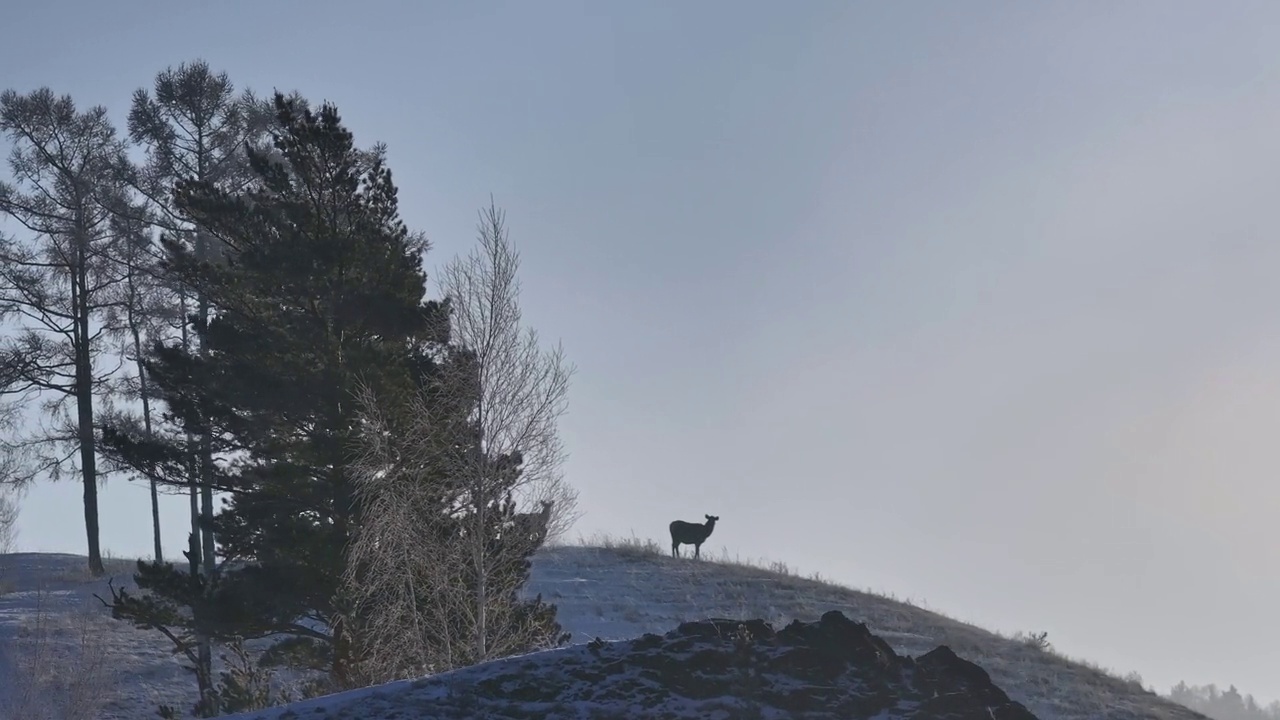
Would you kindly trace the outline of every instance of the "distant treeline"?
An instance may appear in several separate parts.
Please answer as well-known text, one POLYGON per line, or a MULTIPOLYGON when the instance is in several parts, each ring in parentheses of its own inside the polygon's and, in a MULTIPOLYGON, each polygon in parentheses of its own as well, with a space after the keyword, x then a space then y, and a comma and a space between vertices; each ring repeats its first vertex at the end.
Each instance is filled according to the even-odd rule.
POLYGON ((1184 706, 1218 720, 1280 720, 1280 701, 1273 702, 1265 707, 1259 704, 1252 695, 1242 695, 1233 684, 1225 691, 1212 684, 1200 686, 1190 686, 1183 681, 1172 688, 1168 696, 1172 700, 1184 706))

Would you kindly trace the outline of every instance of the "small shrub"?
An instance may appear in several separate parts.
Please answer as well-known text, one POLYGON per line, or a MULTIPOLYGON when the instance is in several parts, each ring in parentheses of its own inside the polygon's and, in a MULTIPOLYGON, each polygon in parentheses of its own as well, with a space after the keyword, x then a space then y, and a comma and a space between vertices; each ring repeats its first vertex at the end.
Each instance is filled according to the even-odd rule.
POLYGON ((1014 635, 1014 640, 1018 641, 1031 648, 1042 651, 1049 651, 1052 647, 1051 643, 1047 640, 1047 632, 1032 633, 1019 632, 1014 635))
POLYGON ((4 649, 13 653, 4 661, 0 684, 6 691, 0 698, 0 718, 23 718, 27 720, 91 720, 98 717, 115 680, 107 659, 106 646, 94 622, 93 606, 86 606, 67 614, 49 608, 50 596, 44 589, 38 589, 34 617, 24 622, 16 639, 4 649), (59 637, 65 629, 71 631, 69 639, 64 640, 59 637))
POLYGON ((225 714, 265 709, 277 704, 287 704, 291 699, 287 697, 273 698, 271 683, 274 674, 253 661, 244 647, 242 640, 237 638, 228 645, 229 654, 220 656, 228 669, 221 673, 221 678, 216 689, 220 710, 225 714))
POLYGON ((1147 691, 1143 677, 1137 671, 1131 671, 1123 677, 1124 682, 1134 686, 1136 688, 1143 691, 1147 691))

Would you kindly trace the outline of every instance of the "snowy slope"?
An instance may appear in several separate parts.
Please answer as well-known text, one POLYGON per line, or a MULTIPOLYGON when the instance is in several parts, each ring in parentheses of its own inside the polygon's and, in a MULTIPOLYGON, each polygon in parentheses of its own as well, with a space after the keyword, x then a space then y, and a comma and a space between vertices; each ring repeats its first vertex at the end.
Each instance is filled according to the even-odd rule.
POLYGON ((600 641, 487 663, 450 674, 330 698, 323 701, 232 716, 239 720, 284 720, 302 715, 312 720, 389 720, 393 718, 430 718, 434 720, 468 720, 479 717, 497 720, 558 720, 750 718, 776 720, 1038 720, 998 688, 981 669, 942 647, 918 659, 900 657, 869 629, 832 610, 813 623, 797 621, 778 631, 761 621, 713 620, 684 623, 666 635, 647 634, 633 640, 600 641))
POLYGON ((1043 720, 1081 720, 1142 718, 1169 720, 1202 716, 1104 672, 965 623, 890 598, 744 565, 677 559, 629 548, 566 547, 549 549, 535 558, 530 591, 557 605, 562 624, 575 633, 574 643, 596 636, 608 640, 632 637, 645 632, 665 633, 683 620, 708 617, 761 618, 779 628, 794 619, 812 621, 828 610, 839 610, 852 619, 863 622, 900 654, 918 656, 942 644, 988 671, 996 685, 1043 720))
MULTIPOLYGON (((110 599, 106 581, 90 581, 85 556, 24 553, 0 556, 0 720, 80 720, 84 718, 152 718, 159 703, 187 706, 190 680, 170 653, 168 643, 154 634, 114 620, 94 594, 110 599)), ((117 586, 129 582, 133 562, 113 560, 105 563, 117 586)))
MULTIPOLYGON (((941 644, 988 670, 995 684, 1044 720, 1111 718, 1189 719, 1201 716, 1097 670, 925 610, 883 597, 743 565, 669 558, 634 548, 552 547, 535 556, 530 591, 557 605, 561 624, 572 633, 574 644, 594 639, 617 640, 670 631, 683 621, 715 617, 767 620, 779 629, 793 618, 811 622, 829 610, 839 610, 886 640, 898 654, 919 656, 941 644)), ((93 594, 105 595, 105 581, 87 580, 82 556, 22 554, 0 557, 0 718, 4 718, 3 699, 21 698, 20 688, 35 688, 43 698, 57 698, 68 705, 102 702, 92 713, 78 714, 72 706, 43 716, 24 711, 23 719, 101 717, 106 720, 152 717, 158 701, 188 708, 194 684, 159 636, 112 620, 93 594)), ((408 681, 361 692, 392 698, 420 684, 408 681)), ((115 562, 112 568, 116 585, 129 582, 130 563, 115 562)), ((314 699, 303 706, 320 706, 334 699, 314 699)))

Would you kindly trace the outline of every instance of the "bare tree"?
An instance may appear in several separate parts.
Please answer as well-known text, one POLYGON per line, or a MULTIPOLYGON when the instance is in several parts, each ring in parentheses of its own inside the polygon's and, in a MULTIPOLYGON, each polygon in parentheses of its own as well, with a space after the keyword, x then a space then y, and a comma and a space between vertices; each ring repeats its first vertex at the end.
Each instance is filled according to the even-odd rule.
POLYGON ((566 457, 556 424, 566 411, 569 382, 575 368, 567 363, 561 345, 545 350, 536 331, 524 324, 520 304, 519 256, 505 229, 505 214, 492 203, 480 213, 477 247, 468 255, 454 259, 442 271, 440 284, 452 310, 451 341, 471 355, 471 367, 457 374, 455 385, 475 384, 469 391, 477 396, 472 418, 481 435, 481 452, 471 457, 466 472, 476 493, 475 505, 485 505, 485 480, 494 479, 491 459, 519 455, 520 475, 512 487, 520 505, 537 514, 545 501, 553 504, 544 539, 552 540, 560 536, 576 518, 577 493, 563 481, 562 468, 566 457))
POLYGON ((99 542, 97 490, 100 478, 96 460, 95 397, 103 391, 102 380, 115 370, 99 367, 98 359, 104 351, 102 315, 113 306, 112 290, 122 279, 113 260, 115 239, 109 221, 118 200, 124 149, 101 106, 80 113, 69 96, 58 97, 46 87, 25 95, 6 90, 0 97, 0 129, 15 143, 9 162, 18 187, 0 183, 0 210, 17 220, 32 236, 26 241, 0 237, 0 318, 17 318, 22 331, 6 339, 5 351, 23 359, 17 368, 18 380, 4 390, 10 401, 24 402, 40 398, 53 424, 14 438, 5 445, 10 457, 22 457, 22 481, 47 473, 56 479, 62 471, 77 464, 84 486, 84 510, 90 571, 99 576, 103 571, 99 542), (74 401, 75 415, 67 408, 74 401))
POLYGON ((380 398, 365 386, 357 397, 363 426, 362 447, 351 467, 362 512, 360 527, 348 548, 347 581, 352 611, 361 629, 361 680, 373 683, 434 673, 469 664, 471 646, 458 616, 467 604, 467 588, 458 584, 463 556, 457 538, 458 522, 452 510, 456 487, 446 470, 450 464, 442 455, 451 450, 450 412, 418 393, 401 402, 380 398))
POLYGON ((492 205, 481 214, 478 249, 446 266, 441 281, 451 309, 451 348, 441 356, 435 382, 402 403, 365 393, 360 397, 363 445, 353 468, 364 517, 349 550, 348 582, 366 637, 365 661, 376 681, 446 669, 553 645, 562 640, 552 609, 517 596, 527 576, 528 557, 544 540, 558 536, 575 518, 577 494, 562 478, 564 452, 556 424, 565 411, 571 370, 559 347, 544 351, 535 332, 523 326, 519 305, 518 256, 507 239, 501 212, 492 205), (543 518, 534 532, 521 531, 520 507, 528 518, 543 518))
POLYGON ((576 507, 576 495, 562 479, 563 449, 556 423, 566 409, 568 385, 573 370, 566 365, 561 346, 545 352, 534 329, 523 327, 520 304, 519 256, 507 237, 503 213, 492 203, 480 214, 478 247, 464 257, 454 259, 443 271, 441 284, 452 309, 451 339, 470 357, 453 384, 462 392, 476 397, 473 421, 479 433, 478 451, 464 455, 459 474, 467 488, 467 502, 472 528, 463 536, 474 575, 473 641, 477 658, 484 659, 504 643, 489 614, 497 607, 490 599, 508 589, 489 586, 509 559, 491 551, 483 529, 493 521, 487 515, 498 507, 496 493, 518 494, 529 505, 551 500, 555 506, 544 537, 556 537, 576 507), (504 475, 501 460, 514 457, 520 468, 518 479, 511 483, 504 475))

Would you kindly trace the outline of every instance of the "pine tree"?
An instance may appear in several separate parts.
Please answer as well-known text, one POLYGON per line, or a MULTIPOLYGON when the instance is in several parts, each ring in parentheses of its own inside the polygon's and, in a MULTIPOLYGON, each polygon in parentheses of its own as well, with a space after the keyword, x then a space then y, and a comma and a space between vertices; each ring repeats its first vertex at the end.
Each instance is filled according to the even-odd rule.
MULTIPOLYGON (((111 220, 113 231, 119 240, 115 253, 115 261, 122 278, 112 293, 117 301, 108 314, 106 327, 115 340, 122 361, 135 371, 113 378, 113 395, 141 404, 140 414, 106 407, 98 414, 103 427, 131 424, 145 437, 154 440, 163 429, 157 427, 149 381, 143 364, 145 347, 154 339, 164 337, 167 323, 173 319, 173 308, 163 293, 153 249, 156 244, 151 234, 147 211, 133 202, 126 202, 111 220)), ((140 473, 149 480, 154 560, 163 559, 159 505, 159 483, 153 473, 140 473)), ((109 446, 100 445, 107 468, 130 471, 112 456, 109 446)))
MULTIPOLYGON (((361 516, 348 466, 357 423, 353 391, 363 382, 388 395, 413 393, 437 371, 432 350, 448 340, 447 306, 425 301, 424 240, 411 234, 399 219, 396 190, 381 154, 359 151, 332 104, 314 112, 299 101, 275 94, 274 152, 249 151, 254 180, 247 192, 231 192, 208 181, 180 182, 175 200, 184 215, 227 249, 225 262, 209 262, 178 242, 166 240, 169 270, 208 298, 212 316, 194 327, 202 353, 172 343, 154 347, 146 366, 170 415, 187 430, 211 437, 210 486, 230 495, 212 524, 223 564, 208 576, 140 562, 138 584, 175 605, 200 606, 191 623, 214 638, 281 636, 273 657, 327 670, 334 686, 348 686, 357 645, 347 624, 341 584, 345 569, 344 550, 361 516)), ((112 439, 118 452, 137 466, 153 465, 166 477, 181 472, 181 452, 121 432, 112 439)), ((113 613, 141 625, 158 625, 155 603, 121 592, 115 594, 113 613)), ((171 614, 160 619, 169 624, 188 622, 171 614)))
MULTIPOLYGON (((259 145, 270 119, 265 107, 250 90, 238 94, 226 73, 215 74, 206 62, 199 60, 164 70, 155 76, 153 93, 141 88, 134 93, 129 119, 130 137, 147 152, 147 161, 140 169, 136 186, 149 203, 154 223, 172 240, 179 241, 199 260, 216 260, 224 250, 205 230, 192 224, 175 202, 174 189, 179 182, 191 180, 206 183, 229 192, 240 192, 252 178, 245 152, 246 145, 259 145)), ((190 485, 192 524, 202 562, 209 569, 213 560, 211 520, 215 508, 208 476, 212 467, 212 440, 206 436, 187 438, 191 456, 190 485)), ((188 303, 194 302, 194 323, 206 323, 211 311, 208 298, 198 290, 174 282, 172 301, 179 307, 180 333, 185 349, 193 346, 188 324, 188 303)))
POLYGON ((10 163, 17 186, 0 183, 0 211, 12 217, 31 234, 26 240, 0 236, 0 319, 18 317, 22 331, 6 338, 0 354, 20 357, 14 381, 2 391, 23 401, 40 394, 53 424, 6 444, 6 461, 20 468, 28 480, 47 473, 55 479, 70 466, 81 476, 89 570, 97 576, 104 572, 99 543, 98 485, 101 480, 97 457, 96 406, 111 370, 97 364, 105 349, 103 316, 117 304, 113 291, 123 280, 114 256, 117 239, 110 223, 123 198, 124 147, 101 106, 79 112, 70 96, 56 96, 49 88, 42 88, 25 95, 9 90, 0 95, 0 129, 14 142, 10 163))
MULTIPOLYGON (((214 73, 206 61, 198 60, 156 74, 151 92, 139 88, 134 94, 129 115, 130 137, 146 151, 146 161, 138 170, 134 187, 147 201, 147 218, 169 238, 191 252, 196 260, 218 262, 225 250, 215 237, 193 222, 178 204, 174 190, 181 181, 198 181, 231 193, 242 192, 252 178, 245 147, 261 145, 271 117, 267 107, 249 90, 238 94, 226 73, 214 73)), ((209 576, 216 567, 212 520, 214 514, 213 465, 213 439, 208 433, 194 434, 187 432, 184 441, 192 537, 187 555, 192 568, 200 567, 209 576)), ((168 277, 169 301, 176 311, 177 333, 184 349, 204 353, 204 346, 195 342, 190 324, 204 325, 212 314, 210 300, 200 288, 188 286, 175 277, 168 277)), ((212 649, 207 639, 200 639, 198 653, 203 675, 211 675, 212 649)), ((139 381, 146 380, 140 367, 139 381)))

